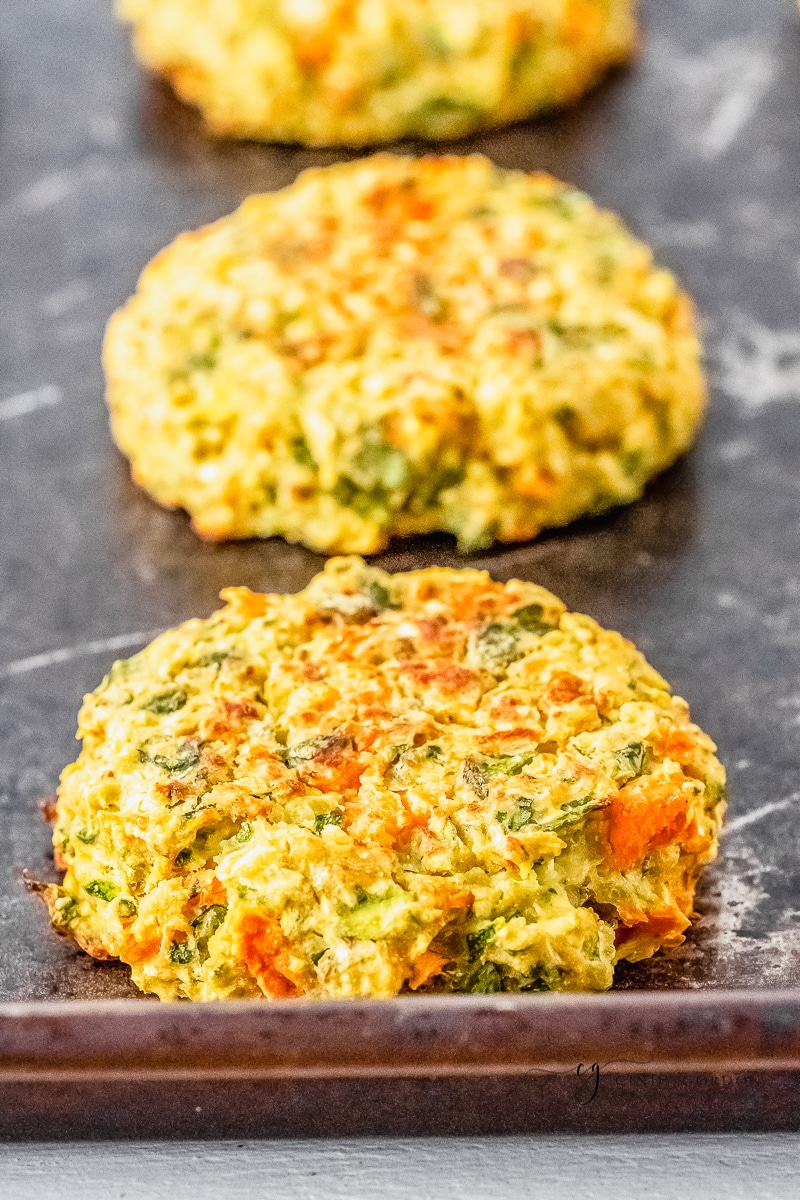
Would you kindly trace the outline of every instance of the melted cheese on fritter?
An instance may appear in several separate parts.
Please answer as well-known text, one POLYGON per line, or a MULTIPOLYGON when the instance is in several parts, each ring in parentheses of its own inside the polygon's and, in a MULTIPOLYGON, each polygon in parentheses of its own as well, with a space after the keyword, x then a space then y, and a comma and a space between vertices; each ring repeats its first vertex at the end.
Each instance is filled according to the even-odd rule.
POLYGON ((243 996, 386 996, 419 989, 477 992, 608 988, 618 958, 640 958, 682 941, 700 868, 715 854, 725 780, 712 743, 633 646, 529 582, 494 583, 484 572, 430 569, 392 577, 355 559, 336 559, 299 595, 258 595, 237 587, 225 593, 226 609, 166 633, 133 659, 118 663, 84 705, 80 718, 81 756, 62 776, 54 838, 66 879, 48 895, 53 921, 92 954, 122 958, 139 987, 167 999, 243 996))

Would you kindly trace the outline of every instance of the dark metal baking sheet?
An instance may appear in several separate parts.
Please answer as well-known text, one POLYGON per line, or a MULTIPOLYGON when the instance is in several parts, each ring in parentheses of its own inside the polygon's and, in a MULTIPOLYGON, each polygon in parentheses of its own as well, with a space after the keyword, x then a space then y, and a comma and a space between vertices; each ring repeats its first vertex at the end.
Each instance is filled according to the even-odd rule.
POLYGON ((392 1002, 308 1002, 274 1005, 245 1002, 205 1005, 163 1005, 119 1000, 7 1006, 0 1011, 0 1137, 172 1136, 339 1135, 386 1133, 657 1130, 796 1129, 800 1104, 800 1000, 765 990, 756 993, 695 991, 542 997, 540 1002, 519 996, 402 998, 392 1002))
MULTIPOLYGON (((800 22, 793 0, 644 0, 645 36, 640 59, 570 112, 463 142, 503 165, 549 169, 619 211, 695 294, 705 323, 713 405, 699 447, 634 506, 527 545, 495 550, 472 561, 501 578, 516 575, 543 583, 580 610, 632 637, 691 704, 695 718, 717 739, 730 776, 730 816, 719 861, 708 873, 698 898, 699 920, 684 946, 670 957, 619 970, 617 991, 677 991, 691 1021, 688 990, 796 988, 800 971, 798 831, 800 720, 800 22)), ((322 563, 316 555, 275 541, 214 547, 196 540, 182 515, 162 511, 132 484, 108 437, 99 354, 105 319, 128 295, 147 259, 178 232, 229 212, 247 193, 288 184, 300 169, 344 156, 286 148, 208 143, 192 113, 134 67, 126 37, 104 0, 18 0, 0 7, 0 841, 0 1002, 24 1005, 0 1011, 0 1060, 10 1052, 1 1019, 25 1013, 29 1002, 95 1001, 134 996, 124 968, 93 963, 51 933, 40 905, 23 887, 23 869, 38 878, 53 870, 37 805, 77 750, 72 739, 81 695, 96 684, 112 660, 176 621, 212 612, 222 585, 289 591, 303 586, 322 563)), ((395 545, 377 561, 391 569, 457 561, 450 539, 430 538, 395 545)))

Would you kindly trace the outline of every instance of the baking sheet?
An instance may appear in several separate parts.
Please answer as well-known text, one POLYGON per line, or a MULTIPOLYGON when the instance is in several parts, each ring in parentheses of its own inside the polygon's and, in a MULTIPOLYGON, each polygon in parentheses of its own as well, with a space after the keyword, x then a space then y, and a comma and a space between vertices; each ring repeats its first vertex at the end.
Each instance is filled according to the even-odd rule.
MULTIPOLYGON (((651 0, 643 5, 646 34, 640 58, 571 112, 460 143, 458 149, 480 149, 500 165, 551 170, 620 212, 694 293, 705 323, 713 399, 701 445, 632 507, 523 546, 499 549, 469 561, 503 579, 515 575, 541 583, 576 608, 631 637, 691 704, 695 719, 717 739, 730 776, 730 815, 720 860, 708 873, 698 899, 700 919, 681 950, 653 962, 620 968, 618 989, 793 988, 800 968, 798 832, 800 721, 800 427, 800 21, 792 0, 651 0)), ((207 142, 194 115, 138 70, 106 0, 17 0, 0 8, 0 814, 0 1002, 134 996, 125 968, 95 963, 52 934, 39 901, 24 889, 22 874, 50 875, 49 837, 36 808, 78 749, 72 740, 80 697, 98 682, 114 658, 133 652, 159 630, 192 616, 210 614, 224 585, 292 591, 305 585, 323 560, 277 541, 213 547, 194 538, 183 515, 162 511, 133 485, 108 436, 99 355, 104 322, 127 297, 147 260, 179 232, 224 215, 251 192, 286 185, 303 168, 343 154, 207 142)), ((451 540, 441 537, 396 544, 376 561, 389 569, 458 563, 451 540)))

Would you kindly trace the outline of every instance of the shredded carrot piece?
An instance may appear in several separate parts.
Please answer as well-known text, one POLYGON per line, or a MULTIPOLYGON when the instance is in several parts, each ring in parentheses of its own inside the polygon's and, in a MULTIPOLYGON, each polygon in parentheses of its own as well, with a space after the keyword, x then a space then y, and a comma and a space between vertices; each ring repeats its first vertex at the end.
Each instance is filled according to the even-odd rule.
POLYGON ((665 758, 670 759, 685 767, 693 764, 697 751, 696 741, 688 731, 680 729, 671 729, 656 740, 656 750, 665 758))
POLYGON ((613 866, 623 872, 630 870, 643 860, 652 850, 676 840, 686 829, 688 798, 677 784, 645 777, 628 783, 612 797, 606 810, 609 840, 613 866))
POLYGON ((467 909, 471 907, 475 899, 474 893, 468 889, 448 884, 444 880, 431 890, 431 901, 443 910, 455 909, 467 909))
POLYGON ((574 0, 573 4, 567 13, 564 31, 566 37, 578 43, 589 43, 602 34, 602 19, 595 5, 587 3, 586 0, 574 0))
POLYGON ((425 984, 430 979, 441 972, 448 959, 440 954, 427 949, 415 962, 409 981, 409 986, 412 990, 416 990, 425 984))
POLYGON ((161 946, 161 934, 154 921, 150 921, 142 928, 138 930, 133 926, 123 956, 124 960, 132 965, 152 958, 159 953, 161 946))
POLYGON ((690 924, 690 918, 676 906, 672 906, 648 912, 641 910, 620 910, 620 916, 624 924, 617 929, 615 941, 618 946, 634 940, 648 940, 655 937, 665 946, 679 945, 683 940, 683 932, 690 924))
POLYGON ((278 920, 259 913, 248 912, 241 917, 236 930, 236 950, 265 994, 272 997, 279 998, 296 995, 298 990, 294 982, 284 973, 286 953, 286 941, 278 920))
POLYGON ((563 671, 554 675, 547 689, 547 697, 553 704, 564 705, 572 702, 582 695, 584 688, 583 680, 567 671, 563 671))
POLYGON ((268 606, 269 596, 264 594, 256 593, 245 587, 233 587, 223 589, 220 593, 220 598, 227 602, 230 607, 236 610, 246 617, 255 618, 265 615, 268 606))

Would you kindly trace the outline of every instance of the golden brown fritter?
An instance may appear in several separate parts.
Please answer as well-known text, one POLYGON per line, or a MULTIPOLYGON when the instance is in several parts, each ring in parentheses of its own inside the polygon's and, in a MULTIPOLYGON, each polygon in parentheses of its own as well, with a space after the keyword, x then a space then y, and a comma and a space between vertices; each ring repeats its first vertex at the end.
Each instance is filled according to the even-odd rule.
POLYGON ((169 79, 180 96, 200 109, 211 133, 313 145, 362 145, 410 136, 442 140, 509 122, 576 100, 611 67, 628 59, 636 40, 636 0, 257 0, 120 0, 117 11, 132 24, 136 49, 143 62, 169 79))
POLYGON ((321 551, 373 553, 393 536, 440 530, 455 533, 462 550, 532 537, 542 530, 637 498, 648 481, 690 445, 703 413, 705 390, 692 305, 668 272, 653 265, 651 251, 584 195, 545 176, 500 170, 480 156, 416 159, 385 155, 305 173, 288 190, 250 198, 235 214, 197 233, 183 235, 146 268, 136 294, 111 320, 104 351, 113 431, 139 482, 164 504, 186 508, 200 533, 215 538, 281 535, 321 551))
POLYGON ((66 878, 47 895, 54 923, 94 955, 123 959, 139 987, 165 998, 390 996, 404 990, 467 992, 604 989, 611 985, 615 961, 645 957, 684 940, 699 871, 716 853, 725 779, 709 738, 689 720, 688 709, 630 643, 584 616, 568 613, 557 599, 531 582, 494 583, 485 572, 430 569, 390 576, 353 559, 334 559, 300 595, 262 595, 230 588, 224 610, 166 633, 133 659, 118 663, 81 710, 82 753, 61 779, 54 841, 66 878))

